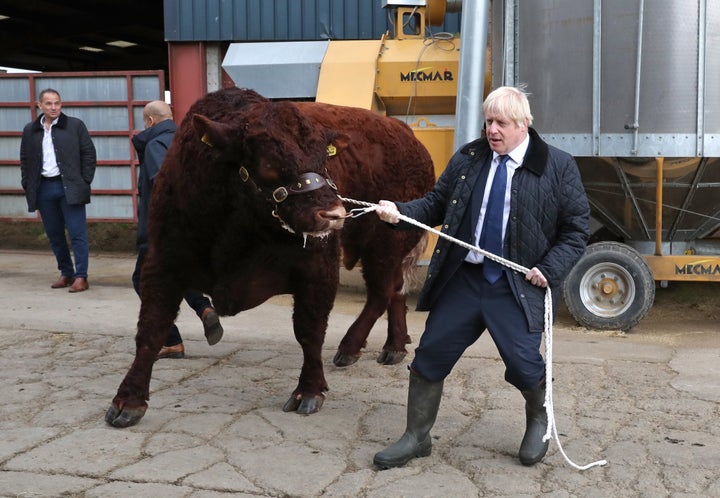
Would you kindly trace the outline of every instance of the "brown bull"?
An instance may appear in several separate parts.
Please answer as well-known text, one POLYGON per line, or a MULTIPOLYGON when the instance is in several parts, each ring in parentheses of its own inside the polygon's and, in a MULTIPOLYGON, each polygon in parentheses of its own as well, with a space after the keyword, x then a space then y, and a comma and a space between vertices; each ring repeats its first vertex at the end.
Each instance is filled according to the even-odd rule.
POLYGON ((434 183, 432 161, 426 149, 403 123, 359 109, 313 103, 271 102, 252 91, 234 88, 211 93, 192 106, 177 132, 154 186, 150 216, 149 247, 141 275, 141 302, 134 360, 104 418, 110 426, 125 427, 137 423, 146 411, 153 363, 178 312, 185 289, 196 288, 210 295, 219 314, 228 316, 256 307, 277 294, 294 295, 293 332, 303 351, 303 363, 298 384, 282 410, 308 414, 320 409, 328 386, 324 376, 321 349, 338 285, 341 253, 344 266, 350 270, 360 261, 367 290, 366 306, 341 341, 333 362, 340 367, 353 364, 360 355, 372 326, 384 312, 388 312, 388 336, 377 362, 390 365, 403 360, 410 338, 407 332, 404 284, 424 247, 425 237, 419 232, 395 232, 372 215, 350 220, 339 196, 376 203, 381 197, 407 201, 428 191, 434 183))

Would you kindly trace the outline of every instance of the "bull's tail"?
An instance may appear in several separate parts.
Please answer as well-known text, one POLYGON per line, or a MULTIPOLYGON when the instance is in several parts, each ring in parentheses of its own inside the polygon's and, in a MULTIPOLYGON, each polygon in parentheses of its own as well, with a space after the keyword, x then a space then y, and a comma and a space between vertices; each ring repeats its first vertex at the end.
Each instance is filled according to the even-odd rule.
POLYGON ((417 263, 427 247, 428 243, 428 232, 422 232, 421 238, 415 246, 405 257, 402 262, 403 282, 403 286, 400 292, 406 295, 412 289, 419 284, 421 279, 418 276, 418 267, 417 263))

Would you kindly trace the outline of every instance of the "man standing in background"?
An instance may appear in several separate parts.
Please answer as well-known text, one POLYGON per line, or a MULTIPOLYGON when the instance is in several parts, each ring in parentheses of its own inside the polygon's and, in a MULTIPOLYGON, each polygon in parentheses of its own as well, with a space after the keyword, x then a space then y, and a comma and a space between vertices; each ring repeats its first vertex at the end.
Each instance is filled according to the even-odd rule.
POLYGON ((24 127, 20 150, 21 184, 25 191, 29 213, 39 210, 47 237, 56 258, 60 276, 50 287, 55 288, 70 287, 69 292, 80 292, 89 289, 88 276, 89 250, 86 221, 86 204, 90 203, 91 183, 94 177, 96 165, 96 151, 85 124, 78 118, 70 117, 61 112, 62 104, 59 92, 49 88, 41 91, 37 104, 42 114, 24 127), (70 238, 75 260, 73 264, 65 232, 66 228, 70 238))
MULTIPOLYGON (((152 188, 155 178, 159 172, 177 128, 173 120, 172 111, 168 104, 159 100, 148 102, 143 110, 143 119, 145 130, 134 136, 132 142, 138 154, 139 170, 138 191, 139 189, 137 241, 136 245, 138 253, 135 270, 132 276, 133 285, 138 295, 140 295, 140 281, 142 264, 148 249, 148 221, 152 188)), ((202 320, 205 335, 208 343, 213 345, 220 341, 223 331, 219 318, 209 299, 200 292, 189 290, 185 294, 185 300, 202 320)), ((184 358, 184 345, 177 327, 174 323, 169 335, 157 358, 184 358)))

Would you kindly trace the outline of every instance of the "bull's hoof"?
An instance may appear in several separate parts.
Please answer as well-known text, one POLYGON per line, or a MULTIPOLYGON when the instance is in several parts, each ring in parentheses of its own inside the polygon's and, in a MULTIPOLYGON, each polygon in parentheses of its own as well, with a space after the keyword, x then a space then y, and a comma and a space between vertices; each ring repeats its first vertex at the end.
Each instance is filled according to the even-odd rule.
POLYGON ((379 363, 385 365, 392 365, 397 364, 403 361, 407 353, 402 351, 382 351, 378 356, 376 360, 379 363))
POLYGON ((105 420, 107 424, 117 428, 125 428, 137 424, 142 418, 146 412, 147 406, 144 406, 136 408, 126 408, 120 409, 113 403, 106 412, 105 416, 105 420))
POLYGON ((346 367, 352 365, 358 361, 360 355, 353 355, 342 353, 339 350, 335 355, 333 359, 334 365, 338 367, 346 367))
POLYGON ((295 411, 299 414, 308 415, 318 412, 322 406, 325 398, 323 395, 310 396, 292 395, 283 406, 283 412, 291 412, 295 411))

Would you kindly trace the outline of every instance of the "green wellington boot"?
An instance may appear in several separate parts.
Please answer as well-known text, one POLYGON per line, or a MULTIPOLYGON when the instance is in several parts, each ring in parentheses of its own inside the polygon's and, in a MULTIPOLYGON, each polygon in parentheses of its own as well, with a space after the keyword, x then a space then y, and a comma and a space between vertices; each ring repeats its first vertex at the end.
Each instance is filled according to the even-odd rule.
POLYGON ((435 422, 441 398, 443 387, 443 381, 431 382, 411 372, 409 382, 406 431, 398 441, 384 450, 379 452, 374 456, 373 463, 381 469, 403 466, 412 459, 418 457, 425 457, 431 454, 432 445, 430 431, 435 422))
POLYGON ((544 404, 546 390, 544 381, 540 386, 530 391, 521 391, 522 394, 526 401, 525 409, 526 413, 526 429, 519 452, 519 458, 522 464, 527 466, 531 466, 542 460, 548 449, 549 445, 549 441, 542 441, 547 429, 548 418, 544 404))

